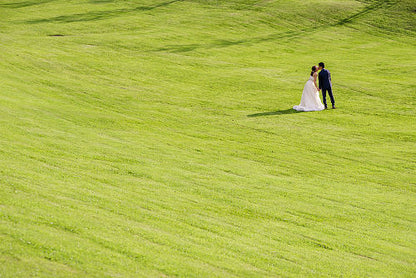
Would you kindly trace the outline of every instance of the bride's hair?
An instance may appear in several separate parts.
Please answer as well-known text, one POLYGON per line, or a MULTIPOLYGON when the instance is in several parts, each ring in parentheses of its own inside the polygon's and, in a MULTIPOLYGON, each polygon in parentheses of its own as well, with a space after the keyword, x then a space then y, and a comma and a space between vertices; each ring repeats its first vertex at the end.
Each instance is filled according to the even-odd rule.
POLYGON ((311 75, 312 77, 315 71, 316 73, 316 66, 312 66, 311 70, 312 69, 310 76, 311 75))

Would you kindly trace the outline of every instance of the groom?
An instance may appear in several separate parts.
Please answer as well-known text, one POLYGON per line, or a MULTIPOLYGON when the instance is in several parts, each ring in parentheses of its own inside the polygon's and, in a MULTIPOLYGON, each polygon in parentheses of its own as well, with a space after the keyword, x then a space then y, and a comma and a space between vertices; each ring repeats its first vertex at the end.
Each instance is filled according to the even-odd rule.
POLYGON ((319 71, 320 69, 319 76, 319 90, 323 89, 322 90, 323 102, 326 110, 327 108, 326 94, 328 90, 328 93, 332 104, 332 108, 335 109, 335 102, 332 91, 331 75, 329 71, 325 69, 325 66, 323 62, 319 62, 319 71))

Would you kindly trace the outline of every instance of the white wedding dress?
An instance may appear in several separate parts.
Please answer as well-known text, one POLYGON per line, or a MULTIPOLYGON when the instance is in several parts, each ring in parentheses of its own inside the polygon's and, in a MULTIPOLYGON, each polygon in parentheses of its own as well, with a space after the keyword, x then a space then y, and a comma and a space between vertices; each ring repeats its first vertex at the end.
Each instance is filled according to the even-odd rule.
POLYGON ((301 101, 299 105, 293 107, 294 110, 307 112, 310 111, 319 111, 324 110, 324 106, 321 101, 319 97, 319 93, 315 86, 314 81, 314 77, 312 75, 306 83, 304 87, 303 92, 301 99, 301 101))

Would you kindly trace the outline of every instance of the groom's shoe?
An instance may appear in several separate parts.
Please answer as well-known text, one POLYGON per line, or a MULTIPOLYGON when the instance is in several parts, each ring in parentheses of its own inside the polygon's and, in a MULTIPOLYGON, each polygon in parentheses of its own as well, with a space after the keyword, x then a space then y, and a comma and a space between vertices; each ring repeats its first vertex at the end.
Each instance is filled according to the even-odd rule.
POLYGON ((327 110, 328 108, 326 105, 324 109, 327 110))
POLYGON ((336 109, 335 105, 332 105, 332 109, 336 109))

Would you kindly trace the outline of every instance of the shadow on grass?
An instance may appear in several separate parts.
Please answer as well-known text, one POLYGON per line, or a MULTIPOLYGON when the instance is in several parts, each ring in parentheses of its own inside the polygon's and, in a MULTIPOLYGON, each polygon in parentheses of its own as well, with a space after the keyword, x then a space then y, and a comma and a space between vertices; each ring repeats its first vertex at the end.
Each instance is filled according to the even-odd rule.
POLYGON ((2 3, 0 4, 0 8, 22 8, 37 5, 45 4, 56 0, 41 0, 43 1, 37 0, 39 1, 26 1, 14 3, 2 3))
POLYGON ((376 2, 365 7, 360 11, 348 17, 344 18, 340 20, 334 24, 331 25, 334 26, 340 26, 350 22, 357 18, 362 17, 362 16, 377 10, 383 7, 383 6, 388 7, 390 7, 397 3, 390 0, 385 0, 383 1, 376 1, 376 2))
POLYGON ((258 113, 247 115, 247 117, 254 117, 269 116, 282 115, 289 114, 293 114, 302 113, 299 111, 297 111, 291 108, 292 109, 281 110, 273 111, 258 113))
POLYGON ((140 6, 132 8, 118 9, 114 10, 102 11, 93 11, 85 13, 66 15, 49 18, 40 19, 24 21, 24 23, 34 24, 43 23, 60 23, 83 22, 88 21, 101 20, 116 17, 124 14, 129 13, 140 11, 148 11, 162 7, 170 5, 177 2, 184 1, 182 0, 172 0, 149 6, 140 6))
POLYGON ((114 2, 114 0, 89 0, 90 3, 98 4, 107 3, 114 2))
POLYGON ((219 48, 243 44, 259 43, 277 40, 280 39, 293 39, 309 33, 317 32, 323 29, 332 27, 341 26, 351 22, 354 20, 374 11, 375 11, 384 7, 390 7, 397 3, 391 0, 385 0, 383 1, 378 1, 372 4, 368 5, 361 10, 349 16, 334 22, 306 28, 284 32, 277 33, 265 36, 257 37, 246 38, 238 40, 217 40, 207 44, 197 44, 175 45, 168 45, 164 47, 153 50, 156 51, 166 51, 175 53, 194 51, 192 50, 203 49, 219 48))
POLYGON ((271 41, 278 39, 283 39, 285 38, 292 39, 306 33, 306 32, 310 32, 316 29, 312 27, 296 31, 290 31, 268 35, 269 36, 256 37, 248 38, 237 40, 225 40, 223 39, 217 40, 209 44, 198 44, 176 45, 170 45, 160 48, 159 48, 154 51, 167 51, 176 53, 192 51, 201 48, 205 49, 218 48, 226 47, 231 46, 243 44, 252 44, 264 42, 271 41))

